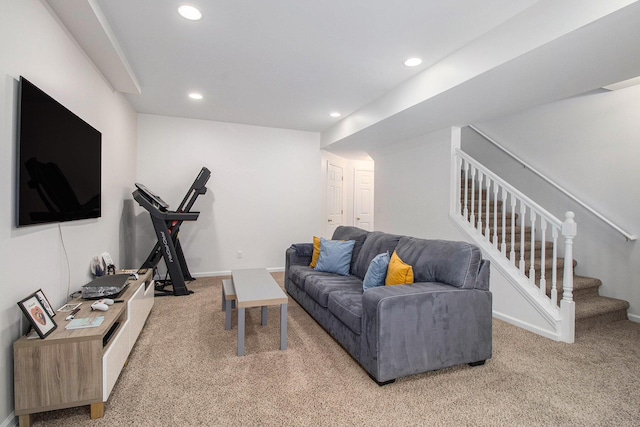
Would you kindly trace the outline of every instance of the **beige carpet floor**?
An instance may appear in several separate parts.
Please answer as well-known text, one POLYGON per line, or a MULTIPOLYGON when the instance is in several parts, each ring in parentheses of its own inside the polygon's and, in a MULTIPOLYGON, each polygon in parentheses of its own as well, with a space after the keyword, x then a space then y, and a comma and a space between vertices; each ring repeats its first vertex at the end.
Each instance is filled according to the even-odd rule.
MULTIPOLYGON (((224 314, 221 310, 221 278, 203 278, 187 285, 196 292, 189 296, 157 298, 149 319, 107 403, 104 418, 91 421, 88 406, 32 415, 33 426, 248 426, 259 425, 288 426, 360 426, 365 425, 420 426, 640 426, 640 324, 623 320, 582 333, 574 345, 555 342, 494 319, 494 357, 481 367, 461 366, 404 378, 384 387, 377 386, 359 365, 291 298, 289 306, 289 349, 283 353, 279 349, 279 308, 269 308, 269 325, 260 326, 260 309, 247 310, 246 357, 236 357, 236 323, 231 331, 224 331, 224 314)), ((282 273, 275 276, 282 284, 282 273)))

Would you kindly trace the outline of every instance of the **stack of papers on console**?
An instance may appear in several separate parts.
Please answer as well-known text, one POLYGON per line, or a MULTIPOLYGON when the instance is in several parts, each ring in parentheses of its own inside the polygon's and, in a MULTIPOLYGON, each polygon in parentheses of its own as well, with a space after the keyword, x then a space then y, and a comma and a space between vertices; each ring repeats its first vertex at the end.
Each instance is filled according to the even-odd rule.
POLYGON ((65 328, 66 330, 77 329, 88 328, 100 326, 104 320, 104 316, 97 317, 91 318, 86 318, 72 319, 69 323, 65 328))

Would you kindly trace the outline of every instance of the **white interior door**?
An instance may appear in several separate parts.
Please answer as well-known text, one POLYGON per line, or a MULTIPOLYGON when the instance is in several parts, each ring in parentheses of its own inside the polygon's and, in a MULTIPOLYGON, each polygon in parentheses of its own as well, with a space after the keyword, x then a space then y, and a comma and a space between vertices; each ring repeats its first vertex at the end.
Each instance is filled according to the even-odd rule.
POLYGON ((331 237, 336 227, 342 225, 343 207, 343 169, 342 167, 329 162, 327 170, 328 171, 327 182, 327 222, 326 232, 327 237, 331 237))
POLYGON ((355 176, 354 199, 354 225, 363 229, 370 231, 374 230, 373 218, 374 218, 373 210, 374 204, 374 172, 369 170, 355 170, 355 176))

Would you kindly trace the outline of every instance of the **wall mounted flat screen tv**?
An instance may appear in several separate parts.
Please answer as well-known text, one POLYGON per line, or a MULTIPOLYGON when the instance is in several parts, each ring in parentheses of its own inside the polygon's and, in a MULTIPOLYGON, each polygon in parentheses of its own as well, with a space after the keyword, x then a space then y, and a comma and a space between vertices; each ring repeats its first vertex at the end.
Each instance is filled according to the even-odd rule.
POLYGON ((17 153, 18 160, 17 171, 16 213, 17 226, 69 221, 101 217, 101 133, 23 77, 20 77, 18 94, 17 153))

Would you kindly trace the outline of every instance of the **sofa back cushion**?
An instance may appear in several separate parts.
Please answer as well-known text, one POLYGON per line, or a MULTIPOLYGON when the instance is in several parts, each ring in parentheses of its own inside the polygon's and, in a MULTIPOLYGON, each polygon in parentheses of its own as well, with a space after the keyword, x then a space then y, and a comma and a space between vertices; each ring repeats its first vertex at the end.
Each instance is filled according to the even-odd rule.
POLYGON ((357 227, 349 226, 338 226, 334 231, 332 238, 332 240, 354 240, 355 242, 353 249, 351 261, 350 266, 350 270, 353 275, 354 265, 358 257, 364 242, 369 232, 363 229, 357 227))
POLYGON ((369 232, 364 242, 350 273, 363 279, 371 262, 376 255, 387 252, 392 254, 401 237, 402 236, 376 231, 369 232))
POLYGON ((461 242, 438 240, 429 240, 410 237, 402 237, 396 248, 399 257, 413 268, 415 282, 442 282, 460 288, 471 289, 475 287, 481 260, 481 252, 477 246, 466 242, 461 242))

